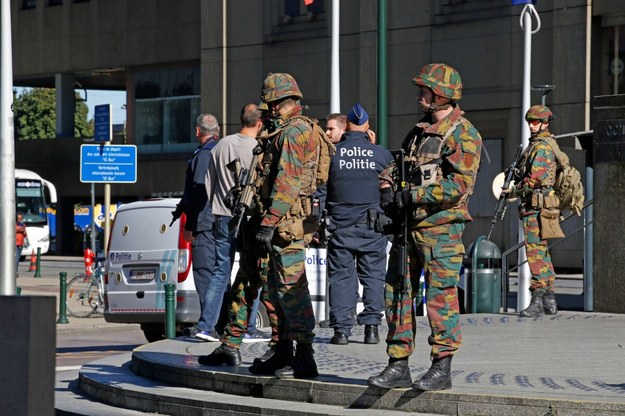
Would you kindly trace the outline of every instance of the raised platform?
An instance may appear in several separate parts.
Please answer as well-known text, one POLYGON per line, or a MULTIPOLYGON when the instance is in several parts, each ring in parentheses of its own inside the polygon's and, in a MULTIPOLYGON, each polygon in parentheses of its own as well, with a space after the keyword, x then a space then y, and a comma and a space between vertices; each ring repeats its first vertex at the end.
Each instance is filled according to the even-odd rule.
MULTIPOLYGON (((366 381, 369 376, 379 373, 386 364, 385 344, 369 345, 362 344, 362 328, 355 332, 348 347, 329 344, 332 329, 316 328, 315 356, 321 376, 310 380, 282 380, 251 375, 247 370, 253 359, 264 352, 265 344, 244 344, 241 351, 244 363, 241 367, 207 367, 197 364, 197 357, 208 353, 219 345, 182 338, 147 344, 136 349, 129 357, 111 357, 84 366, 80 372, 80 387, 88 395, 108 404, 143 411, 177 415, 214 414, 350 414, 367 415, 410 412, 450 415, 625 415, 625 380, 622 368, 625 361, 625 316, 615 314, 563 312, 556 316, 539 319, 523 319, 514 315, 492 314, 462 315, 463 345, 452 365, 453 386, 451 390, 436 392, 414 392, 409 389, 386 390, 368 387, 366 381)), ((428 323, 423 319, 418 322, 416 350, 410 361, 413 379, 429 369, 428 323)))

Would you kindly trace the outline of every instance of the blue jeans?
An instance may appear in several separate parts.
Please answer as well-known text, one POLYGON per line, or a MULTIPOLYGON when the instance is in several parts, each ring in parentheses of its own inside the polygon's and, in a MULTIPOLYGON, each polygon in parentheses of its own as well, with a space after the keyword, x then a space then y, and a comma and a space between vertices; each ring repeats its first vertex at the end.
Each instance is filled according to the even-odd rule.
POLYGON ((247 332, 251 334, 251 333, 255 332, 257 328, 257 324, 256 319, 259 306, 262 289, 262 287, 258 290, 258 294, 254 300, 251 312, 250 311, 250 316, 247 329, 247 332))
POLYGON ((18 272, 19 264, 20 259, 23 248, 23 246, 16 246, 16 273, 18 272))
POLYGON ((212 285, 216 286, 219 291, 215 296, 221 296, 220 302, 215 302, 215 309, 214 320, 208 323, 212 330, 219 321, 221 312, 222 318, 221 323, 225 325, 228 311, 226 307, 222 307, 222 305, 226 293, 229 287, 232 268, 235 256, 235 249, 234 240, 230 235, 228 223, 232 217, 226 216, 222 216, 216 215, 213 227, 213 231, 215 246, 215 265, 212 277, 212 285))
POLYGON ((200 301, 201 314, 197 324, 198 330, 209 332, 213 330, 217 321, 221 307, 225 285, 214 278, 216 251, 215 237, 212 231, 204 231, 195 233, 192 245, 192 261, 195 285, 200 301))

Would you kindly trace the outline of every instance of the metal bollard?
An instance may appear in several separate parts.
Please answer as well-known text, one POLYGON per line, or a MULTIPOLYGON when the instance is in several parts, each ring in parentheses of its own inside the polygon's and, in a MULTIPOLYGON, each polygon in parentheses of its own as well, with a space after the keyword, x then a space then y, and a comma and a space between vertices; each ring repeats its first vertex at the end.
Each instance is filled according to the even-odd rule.
POLYGON ((175 323, 176 325, 175 314, 175 285, 170 283, 164 285, 165 289, 165 307, 166 311, 165 316, 165 335, 166 339, 174 339, 176 336, 175 323))
POLYGON ((36 278, 40 278, 41 277, 40 270, 41 249, 40 247, 37 248, 36 263, 36 269, 34 277, 36 278))
POLYGON ((67 318, 66 305, 66 296, 67 282, 66 280, 67 276, 67 272, 59 272, 60 277, 59 308, 59 316, 56 323, 61 324, 65 324, 69 323, 67 318))

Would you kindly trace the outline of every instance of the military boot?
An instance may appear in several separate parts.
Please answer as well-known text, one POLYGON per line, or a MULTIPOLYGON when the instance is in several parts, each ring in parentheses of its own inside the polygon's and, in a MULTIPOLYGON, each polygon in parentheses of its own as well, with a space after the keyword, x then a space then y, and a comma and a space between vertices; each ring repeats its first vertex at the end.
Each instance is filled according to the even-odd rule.
POLYGON ((279 378, 290 378, 303 379, 318 377, 318 372, 315 360, 314 359, 314 352, 312 344, 300 344, 298 343, 292 365, 284 367, 275 371, 275 375, 279 378))
POLYGON ((279 369, 292 365, 294 357, 294 350, 292 341, 280 341, 276 344, 274 354, 264 362, 260 362, 255 360, 249 370, 252 374, 265 375, 272 375, 279 369))
POLYGON ((413 390, 425 391, 449 389, 452 385, 451 380, 451 366, 452 356, 449 355, 442 358, 433 360, 431 367, 419 380, 415 381, 412 385, 413 390))
POLYGON ((557 305, 555 297, 555 293, 551 290, 547 290, 543 296, 543 310, 546 315, 556 315, 558 312, 557 305))
POLYGON ((264 362, 271 358, 274 354, 276 349, 276 344, 274 344, 269 346, 269 347, 264 354, 260 357, 255 358, 253 362, 253 365, 259 365, 264 362))
POLYGON ((389 363, 385 369, 377 376, 373 376, 368 379, 368 385, 373 386, 390 389, 393 388, 406 388, 411 386, 412 380, 408 363, 408 357, 400 359, 389 359, 389 363))
POLYGON ((239 366, 241 363, 241 357, 239 349, 227 346, 226 344, 222 344, 217 348, 209 355, 200 356, 198 359, 199 364, 211 366, 227 365, 230 366, 239 366))
POLYGON ((544 312, 543 307, 543 293, 537 290, 532 292, 532 298, 530 303, 528 307, 520 312, 520 317, 537 317, 542 316, 544 312))

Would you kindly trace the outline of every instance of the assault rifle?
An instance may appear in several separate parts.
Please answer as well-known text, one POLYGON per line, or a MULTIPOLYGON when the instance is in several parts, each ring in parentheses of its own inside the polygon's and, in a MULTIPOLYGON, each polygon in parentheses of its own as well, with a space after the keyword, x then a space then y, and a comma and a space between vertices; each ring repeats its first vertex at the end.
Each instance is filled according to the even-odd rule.
POLYGON ((235 185, 229 192, 228 197, 229 201, 227 204, 232 211, 233 217, 229 223, 229 227, 231 235, 234 239, 238 236, 242 220, 245 217, 247 210, 253 206, 253 200, 255 193, 255 184, 257 176, 257 172, 256 168, 260 155, 264 153, 263 147, 259 144, 252 150, 253 156, 249 168, 242 167, 239 158, 236 159, 227 164, 227 168, 235 174, 235 185))
POLYGON ((509 188, 515 172, 516 172, 517 166, 520 161, 521 156, 523 152, 523 145, 521 144, 518 148, 515 158, 509 168, 505 172, 505 177, 504 182, 502 186, 502 191, 499 197, 496 207, 494 215, 492 219, 491 226, 486 240, 488 241, 495 226, 498 221, 502 221, 504 219, 507 209, 507 195, 503 191, 509 188))
MULTIPOLYGON (((408 268, 407 249, 408 227, 408 211, 405 207, 395 213, 393 220, 395 233, 393 244, 393 248, 397 263, 397 273, 400 280, 399 288, 400 290, 398 313, 402 316, 401 309, 403 304, 404 294, 406 287, 406 279, 409 275, 408 268)), ((404 157, 405 153, 404 149, 390 151, 394 158, 397 169, 398 183, 395 192, 401 192, 407 187, 404 157)))

